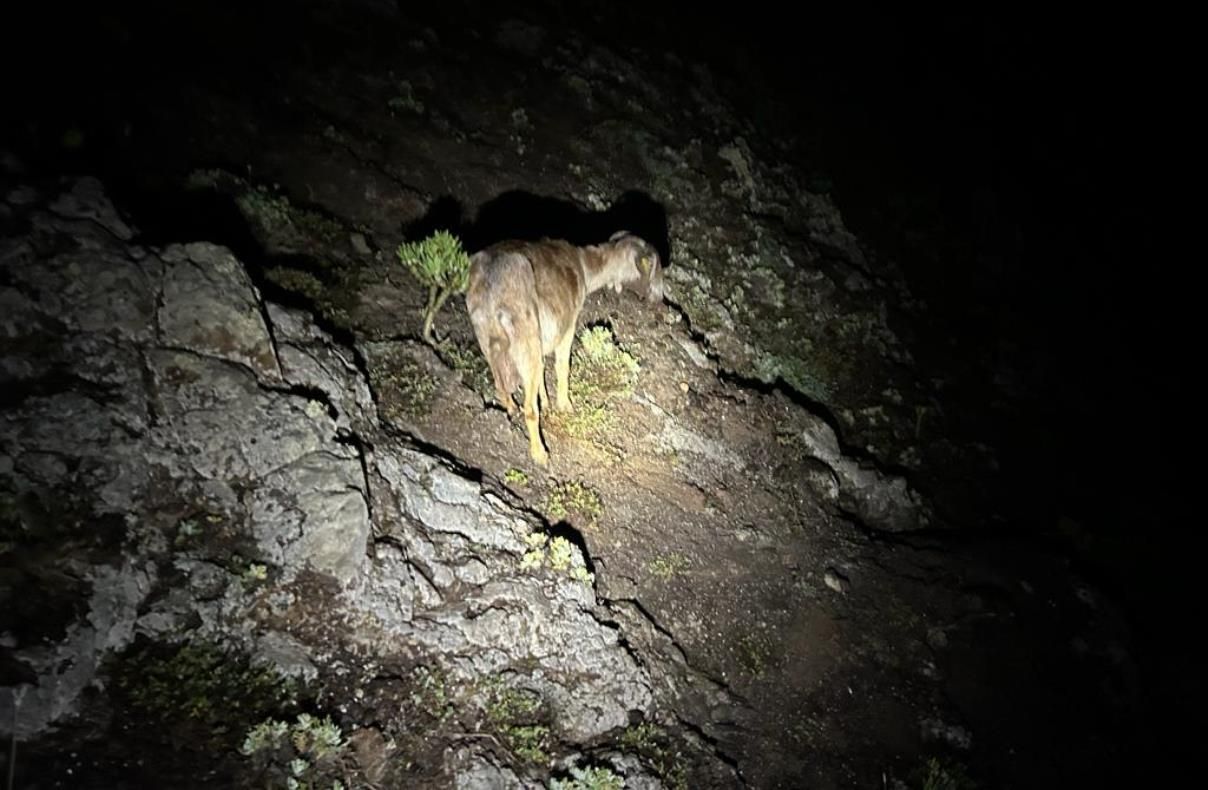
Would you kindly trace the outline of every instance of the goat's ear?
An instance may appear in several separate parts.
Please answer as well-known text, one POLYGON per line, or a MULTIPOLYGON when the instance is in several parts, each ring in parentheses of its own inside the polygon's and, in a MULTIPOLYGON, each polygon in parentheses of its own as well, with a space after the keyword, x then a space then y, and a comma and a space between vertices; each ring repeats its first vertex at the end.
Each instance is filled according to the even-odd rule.
POLYGON ((639 258, 638 267, 643 276, 649 276, 653 263, 649 256, 644 255, 639 258))

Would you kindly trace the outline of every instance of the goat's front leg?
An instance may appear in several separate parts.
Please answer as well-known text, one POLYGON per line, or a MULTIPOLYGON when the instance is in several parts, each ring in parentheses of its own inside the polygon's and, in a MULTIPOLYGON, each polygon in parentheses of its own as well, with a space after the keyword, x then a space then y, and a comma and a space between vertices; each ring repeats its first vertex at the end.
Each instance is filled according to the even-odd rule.
POLYGON ((572 406, 569 395, 569 359, 574 337, 574 325, 572 325, 557 344, 555 350, 555 363, 557 383, 556 402, 556 410, 561 411, 572 411, 572 406))

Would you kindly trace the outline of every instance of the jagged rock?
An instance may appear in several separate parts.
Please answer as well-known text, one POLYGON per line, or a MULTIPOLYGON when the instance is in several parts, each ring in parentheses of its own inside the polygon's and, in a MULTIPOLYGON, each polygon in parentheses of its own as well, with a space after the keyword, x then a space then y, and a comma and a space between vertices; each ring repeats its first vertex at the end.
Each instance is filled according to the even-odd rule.
POLYGON ((542 785, 531 781, 522 781, 512 769, 498 765, 472 750, 467 748, 457 750, 450 755, 446 763, 448 771, 455 777, 454 787, 458 790, 538 790, 542 785))
POLYGON ((104 194, 104 187, 98 179, 91 177, 84 177, 75 181, 71 190, 60 195, 50 206, 51 210, 63 217, 92 220, 122 241, 129 241, 133 236, 133 232, 119 216, 112 204, 104 194))
MULTIPOLYGON (((244 267, 225 249, 207 244, 174 245, 132 261, 123 238, 99 223, 82 226, 35 209, 37 227, 83 238, 86 244, 29 265, 30 247, 4 259, 7 304, 5 382, 18 396, 2 421, 0 483, 12 492, 48 499, 67 494, 80 512, 124 519, 127 534, 116 557, 72 556, 87 581, 87 617, 68 623, 65 637, 50 644, 29 643, 12 633, 4 650, 39 678, 36 685, 0 694, 0 717, 12 723, 14 700, 19 737, 33 737, 73 714, 105 655, 128 644, 136 632, 168 639, 191 632, 244 647, 284 674, 310 678, 322 675, 332 647, 306 631, 257 627, 248 607, 264 588, 269 611, 303 617, 308 601, 285 587, 309 570, 333 579, 339 591, 333 606, 310 613, 310 620, 351 622, 350 640, 429 656, 466 679, 495 673, 538 693, 549 708, 558 737, 577 743, 619 728, 652 705, 651 684, 614 629, 596 619, 593 588, 561 571, 521 569, 527 534, 541 526, 442 461, 382 435, 367 384, 352 350, 340 347, 303 313, 263 303, 244 267), (371 532, 386 537, 369 554, 371 532), (252 576, 252 561, 269 567, 252 576), (374 642, 384 630, 395 639, 374 642)), ((468 751, 458 785, 498 787, 516 776, 468 751)), ((72 216, 107 216, 107 203, 90 210, 86 200, 104 201, 94 189, 72 191, 72 216)))
POLYGON ((892 531, 906 531, 923 527, 929 523, 924 502, 903 477, 890 475, 861 464, 858 460, 844 454, 833 429, 822 420, 811 414, 803 418, 807 424, 800 434, 801 441, 812 457, 825 464, 832 470, 838 483, 840 501, 856 513, 865 524, 877 528, 892 531))
POLYGON ((312 315, 269 303, 266 308, 277 345, 277 354, 283 375, 294 387, 305 387, 330 398, 338 428, 359 431, 376 424, 376 409, 367 383, 357 367, 354 353, 348 349, 338 347, 326 333, 316 325, 312 315))
POLYGON ((701 435, 669 419, 665 424, 658 440, 666 446, 678 452, 696 455, 709 464, 719 464, 741 472, 744 466, 742 458, 720 442, 701 435))
POLYGON ((259 297, 244 268, 228 251, 209 243, 192 243, 187 245, 170 247, 161 256, 165 266, 159 299, 161 304, 158 314, 159 346, 188 349, 192 353, 247 365, 264 381, 279 381, 281 377, 268 330, 261 314, 259 297))
POLYGON ((836 593, 846 594, 850 587, 850 582, 846 576, 833 568, 828 568, 824 573, 823 578, 825 585, 836 593))
POLYGON ((423 600, 425 585, 415 585, 409 590, 394 589, 380 574, 395 575, 399 557, 391 552, 373 564, 361 601, 381 618, 383 627, 402 632, 434 653, 454 657, 453 665, 468 678, 534 663, 540 668, 525 680, 558 711, 557 723, 568 739, 580 742, 627 725, 629 713, 648 709, 652 702, 651 682, 632 657, 619 644, 619 632, 598 622, 592 614, 594 595, 590 587, 564 573, 548 579, 520 567, 526 547, 524 538, 536 526, 475 483, 452 472, 436 459, 404 448, 394 448, 378 456, 377 467, 386 491, 374 500, 388 499, 387 509, 398 513, 383 520, 400 526, 392 530, 421 576, 433 586, 437 601, 423 600), (459 596, 418 616, 421 610, 438 605, 456 585, 459 596))
POLYGON ((54 644, 17 645, 17 658, 37 674, 37 682, 7 689, 0 696, 0 713, 6 735, 15 733, 18 738, 27 739, 42 732, 77 710, 80 696, 93 683, 101 660, 111 651, 124 647, 132 637, 138 605, 148 593, 153 578, 145 571, 126 561, 121 567, 95 566, 87 570, 91 587, 86 616, 69 626, 66 637, 54 644))

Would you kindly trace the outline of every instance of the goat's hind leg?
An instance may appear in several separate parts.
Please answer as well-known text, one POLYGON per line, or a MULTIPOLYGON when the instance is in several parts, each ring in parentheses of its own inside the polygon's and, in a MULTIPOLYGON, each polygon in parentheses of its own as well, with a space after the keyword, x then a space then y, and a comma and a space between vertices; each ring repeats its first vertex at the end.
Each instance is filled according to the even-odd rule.
POLYGON ((499 339, 489 340, 480 333, 478 337, 480 347, 490 370, 498 403, 507 413, 510 419, 516 415, 516 408, 512 395, 517 382, 517 377, 513 367, 513 363, 503 342, 499 339))
POLYGON ((500 375, 494 371, 492 371, 497 399, 501 407, 505 409, 510 418, 515 417, 517 409, 511 393, 500 375))
POLYGON ((540 401, 545 388, 544 379, 544 363, 539 346, 535 348, 526 348, 519 361, 524 393, 524 414, 530 445, 530 455, 534 462, 543 467, 547 467, 549 462, 548 454, 542 441, 540 429, 540 401))

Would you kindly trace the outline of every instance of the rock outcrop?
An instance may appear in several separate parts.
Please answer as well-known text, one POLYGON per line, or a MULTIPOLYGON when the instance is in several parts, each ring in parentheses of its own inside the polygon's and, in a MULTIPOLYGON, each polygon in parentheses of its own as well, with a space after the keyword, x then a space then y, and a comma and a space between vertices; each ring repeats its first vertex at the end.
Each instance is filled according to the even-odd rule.
MULTIPOLYGON (((280 673, 304 679, 329 670, 341 651, 355 646, 362 661, 424 663, 465 684, 495 676, 540 698, 553 737, 567 744, 585 743, 623 728, 652 708, 652 684, 613 626, 600 620, 590 576, 528 569, 520 561, 546 526, 454 466, 382 431, 354 350, 336 343, 305 314, 264 300, 242 264, 222 247, 200 242, 149 250, 129 244, 130 235, 95 181, 83 179, 48 204, 20 208, 29 233, 4 240, 0 255, 5 411, 0 420, 0 475, 9 545, 20 569, 3 590, 6 610, 23 596, 70 597, 60 636, 29 642, 23 622, 5 622, 3 653, 23 674, 0 693, 0 719, 25 741, 79 712, 87 689, 103 683, 102 663, 140 635, 167 642, 198 637, 242 648, 280 673), (308 599, 298 586, 322 578, 331 594, 308 599), (59 573, 70 574, 77 584, 50 589, 59 573), (331 641, 331 623, 345 629, 331 641)), ((584 566, 577 547, 567 568, 584 566)))

